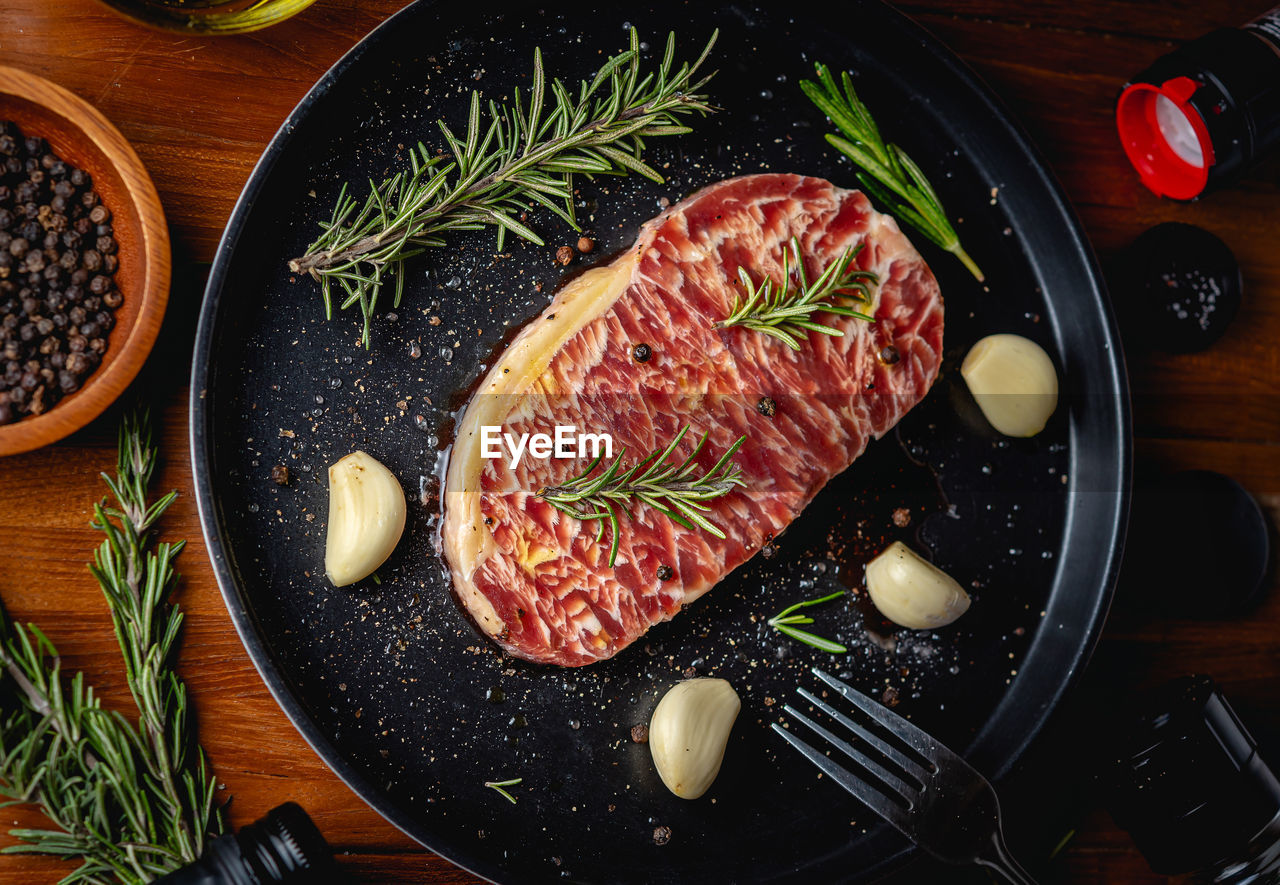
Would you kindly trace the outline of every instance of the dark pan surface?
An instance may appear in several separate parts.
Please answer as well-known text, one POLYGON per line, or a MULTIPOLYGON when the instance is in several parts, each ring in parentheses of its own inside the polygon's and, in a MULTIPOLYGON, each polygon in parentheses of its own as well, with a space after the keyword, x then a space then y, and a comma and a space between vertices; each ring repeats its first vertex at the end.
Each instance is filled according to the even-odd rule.
POLYGON ((1083 663, 1103 621, 1120 550, 1129 468, 1127 396, 1117 344, 1093 259, 1072 214, 1036 155, 979 83, 941 45, 881 4, 728 6, 658 2, 609 13, 572 2, 541 8, 415 4, 373 33, 317 84, 266 151, 225 233, 205 299, 193 374, 193 454, 205 533, 227 603, 248 650, 281 705, 328 764, 381 813, 425 844, 486 877, 507 881, 831 880, 860 877, 902 855, 906 843, 786 748, 766 727, 813 663, 835 670, 932 730, 994 777, 1008 771, 1083 663), (456 401, 517 326, 543 309, 563 270, 551 260, 556 246, 577 238, 552 217, 532 216, 549 247, 516 243, 495 259, 491 232, 462 236, 415 266, 402 307, 377 323, 372 352, 360 350, 355 316, 325 324, 315 284, 291 281, 284 262, 303 251, 345 180, 363 181, 398 167, 399 145, 437 141, 437 116, 460 128, 470 88, 498 98, 527 80, 534 45, 542 45, 549 70, 574 82, 625 45, 628 22, 658 54, 670 26, 678 27, 681 57, 694 57, 713 27, 721 28, 711 92, 723 111, 680 139, 653 140, 649 159, 670 177, 662 187, 638 180, 582 181, 583 218, 604 256, 629 245, 643 221, 700 186, 731 175, 767 170, 805 172, 855 187, 852 170, 823 145, 824 123, 796 88, 815 58, 852 71, 887 135, 902 144, 937 184, 969 250, 989 274, 983 288, 950 257, 923 245, 948 301, 945 372, 924 403, 832 485, 775 544, 681 616, 608 662, 572 672, 539 668, 499 657, 459 612, 433 548, 438 464, 456 401), (762 622, 785 606, 837 586, 859 587, 863 561, 894 537, 916 543, 974 591, 971 613, 937 635, 895 631, 856 595, 815 612, 822 632, 850 645, 851 654, 836 658, 776 636, 762 622), (322 576, 328 464, 362 447, 399 475, 411 499, 408 534, 375 583, 335 591, 322 576), (720 778, 704 799, 686 803, 662 788, 644 746, 629 739, 665 689, 688 671, 730 679, 745 703, 720 778), (1047 430, 1033 441, 1002 440, 983 423, 957 374, 961 356, 979 336, 1014 331, 1043 343, 1062 370, 1064 400, 1047 430), (514 806, 482 783, 522 776, 514 806), (283 488, 269 479, 273 465, 287 465, 293 479, 283 488), (656 826, 671 828, 670 842, 654 844, 656 826), (907 508, 910 525, 894 525, 896 508, 907 508))

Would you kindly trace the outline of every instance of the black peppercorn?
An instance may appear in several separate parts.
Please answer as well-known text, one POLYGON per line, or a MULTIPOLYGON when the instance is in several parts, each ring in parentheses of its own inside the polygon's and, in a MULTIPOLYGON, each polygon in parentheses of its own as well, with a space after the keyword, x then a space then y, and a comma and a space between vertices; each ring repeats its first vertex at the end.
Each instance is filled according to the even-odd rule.
POLYGON ((770 396, 765 396, 760 398, 756 405, 756 410, 762 415, 766 417, 773 417, 776 412, 776 403, 770 396))
POLYGON ((43 139, 33 135, 25 138, 14 123, 0 121, 0 384, 0 402, 6 410, 0 423, 15 421, 55 406, 61 397, 81 388, 108 348, 108 334, 116 323, 113 311, 124 302, 111 277, 120 264, 110 211, 93 188, 90 175, 58 158, 43 139))
POLYGON ((641 343, 634 346, 633 351, 633 358, 638 362, 643 363, 649 361, 652 355, 652 351, 649 344, 641 343))
POLYGON ((658 567, 656 573, 658 580, 663 581, 671 580, 674 576, 674 570, 670 565, 663 564, 658 567))
POLYGON ((895 345, 886 345, 880 352, 880 360, 887 365, 892 365, 897 364, 900 360, 900 354, 895 345))

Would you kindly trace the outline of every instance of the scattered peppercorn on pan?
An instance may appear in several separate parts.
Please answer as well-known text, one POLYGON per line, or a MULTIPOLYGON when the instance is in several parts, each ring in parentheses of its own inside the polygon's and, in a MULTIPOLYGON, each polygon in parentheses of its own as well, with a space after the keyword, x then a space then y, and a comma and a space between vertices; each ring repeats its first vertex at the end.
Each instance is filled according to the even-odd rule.
POLYGON ((393 824, 456 863, 497 882, 837 881, 870 877, 907 857, 907 844, 775 738, 768 728, 815 664, 840 675, 930 730, 995 778, 1009 772, 1083 665, 1104 621, 1123 542, 1131 453, 1123 361, 1098 270, 1075 216, 1039 155, 989 90, 941 44, 885 5, 641 3, 606 11, 588 4, 462 6, 414 3, 373 32, 317 83, 267 148, 226 229, 205 297, 193 369, 192 442, 202 523, 220 585, 246 648, 281 706, 327 764, 393 824), (921 237, 911 237, 941 280, 947 323, 943 372, 926 399, 823 492, 788 530, 684 613, 608 661, 577 669, 542 668, 499 655, 460 611, 437 551, 439 479, 453 418, 477 379, 523 322, 539 313, 563 278, 630 245, 643 222, 698 188, 729 176, 764 171, 803 172, 856 188, 855 170, 823 141, 829 126, 798 90, 816 59, 851 72, 885 135, 905 148, 934 183, 969 252, 987 273, 985 284, 921 237), (633 176, 577 179, 580 234, 548 212, 530 214, 544 247, 510 237, 497 252, 492 229, 457 233, 410 266, 400 306, 378 309, 366 351, 358 311, 326 318, 317 284, 286 266, 316 238, 345 182, 361 200, 369 179, 393 174, 418 140, 442 148, 437 118, 463 132, 471 89, 495 99, 527 85, 536 46, 550 75, 574 85, 626 44, 634 25, 646 60, 655 65, 674 25, 679 59, 693 58, 718 27, 707 91, 718 110, 680 137, 653 139, 644 154, 664 183, 633 176), (337 589, 324 576, 328 465, 359 449, 388 466, 409 498, 405 537, 374 577, 337 589), (728 679, 742 700, 718 778, 698 800, 678 799, 663 786, 641 736, 659 698, 675 682, 695 675, 728 679), (968 346, 995 330, 1036 340, 1060 369, 1060 406, 1036 438, 1008 439, 988 426, 958 372, 968 346), (931 555, 973 598, 968 613, 945 630, 903 630, 878 615, 863 587, 864 563, 894 540, 931 555), (815 630, 849 648, 834 655, 783 636, 766 622, 789 605, 845 588, 850 594, 811 610, 815 630), (583 234, 595 245, 588 256, 575 248, 583 234))

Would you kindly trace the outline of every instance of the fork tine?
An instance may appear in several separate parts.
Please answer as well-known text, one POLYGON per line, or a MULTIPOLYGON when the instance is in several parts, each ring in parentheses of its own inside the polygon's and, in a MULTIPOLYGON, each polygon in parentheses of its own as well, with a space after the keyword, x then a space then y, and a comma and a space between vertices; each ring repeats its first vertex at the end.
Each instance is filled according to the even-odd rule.
POLYGON ((890 771, 877 759, 863 752, 846 741, 839 738, 789 705, 784 705, 784 712, 817 734, 833 747, 839 750, 894 792, 910 807, 913 803, 914 797, 919 794, 920 788, 911 786, 904 782, 900 776, 890 771))
POLYGON ((814 666, 813 672, 819 679, 838 692, 847 700, 901 740, 929 771, 936 771, 937 763, 928 757, 939 750, 954 756, 926 732, 855 689, 846 683, 814 666))
POLYGON ((919 772, 923 768, 918 761, 867 730, 803 687, 798 687, 798 693, 817 708, 850 731, 857 737, 874 748, 895 765, 920 782, 912 790, 923 789, 923 782, 919 780, 919 772))
POLYGON ((857 798, 873 812, 879 815, 910 838, 911 834, 906 829, 907 819, 905 810, 895 802, 836 763, 824 754, 803 741, 775 722, 770 726, 789 743, 824 773, 857 798))

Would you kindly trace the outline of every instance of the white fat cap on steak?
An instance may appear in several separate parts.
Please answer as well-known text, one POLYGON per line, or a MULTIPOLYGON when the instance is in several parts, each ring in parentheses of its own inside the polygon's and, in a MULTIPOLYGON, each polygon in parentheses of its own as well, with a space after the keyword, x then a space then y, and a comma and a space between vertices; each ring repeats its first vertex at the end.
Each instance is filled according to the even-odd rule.
POLYGON ((561 289, 539 319, 526 326, 489 371, 468 406, 456 435, 444 483, 445 517, 442 529, 444 553, 453 573, 455 590, 475 622, 491 636, 500 633, 504 625, 490 601, 476 589, 472 577, 478 567, 493 553, 494 545, 490 529, 482 523, 480 477, 485 464, 480 447, 481 427, 504 425, 513 409, 522 401, 518 395, 534 390, 552 394, 537 383, 557 352, 587 324, 606 312, 627 288, 640 254, 634 248, 607 266, 589 269, 561 289))

